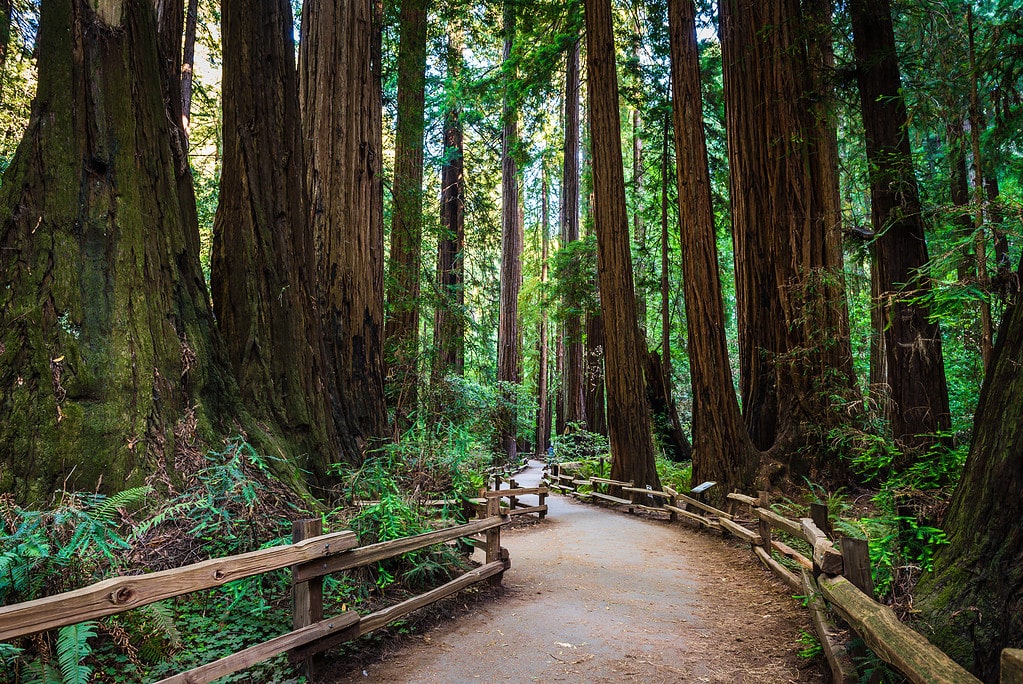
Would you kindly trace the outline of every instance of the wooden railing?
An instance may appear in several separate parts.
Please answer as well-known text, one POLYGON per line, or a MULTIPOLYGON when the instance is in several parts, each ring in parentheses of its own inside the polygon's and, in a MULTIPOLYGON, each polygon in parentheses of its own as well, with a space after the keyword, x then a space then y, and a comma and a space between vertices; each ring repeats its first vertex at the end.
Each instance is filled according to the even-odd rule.
MULTIPOLYGON (((882 659, 915 683, 934 682, 976 683, 980 681, 910 627, 900 622, 892 609, 874 600, 867 541, 845 537, 833 542, 828 521, 828 507, 816 504, 811 507, 811 517, 791 520, 770 510, 766 491, 755 497, 734 493, 728 495, 729 511, 715 508, 693 496, 682 494, 666 487, 661 492, 632 487, 631 483, 559 473, 555 467, 549 476, 551 489, 585 500, 600 499, 626 508, 665 512, 674 520, 681 517, 748 542, 760 561, 796 593, 805 597, 816 630, 836 683, 849 684, 860 681, 853 660, 849 645, 838 640, 839 631, 829 616, 828 606, 882 659), (740 524, 735 515, 736 506, 748 505, 756 530, 740 524), (804 553, 775 537, 774 530, 806 543, 808 551, 804 553), (600 493, 596 489, 605 483, 617 488, 623 497, 600 493), (798 575, 781 563, 774 554, 787 558, 800 568, 798 575), (637 505, 636 497, 658 500, 660 505, 637 505), (582 484, 594 487, 592 492, 577 491, 582 484)), ((1002 684, 1023 684, 1023 652, 1007 649, 1002 654, 1002 684)))
POLYGON ((470 500, 482 517, 490 500, 499 500, 499 513, 512 516, 534 514, 541 520, 546 517, 548 510, 546 500, 549 490, 545 485, 531 488, 520 487, 514 479, 508 479, 508 488, 500 489, 501 481, 499 480, 495 489, 481 489, 479 497, 470 500), (531 505, 532 502, 523 502, 522 497, 527 497, 537 496, 537 502, 531 505))
POLYGON ((499 514, 499 498, 487 499, 486 517, 468 523, 402 539, 359 547, 355 532, 345 531, 323 535, 319 519, 295 521, 293 532, 294 543, 149 574, 115 577, 74 591, 0 608, 0 642, 126 611, 158 601, 224 585, 230 581, 291 567, 293 587, 293 631, 213 662, 163 680, 160 684, 197 684, 211 681, 286 652, 293 663, 305 661, 308 669, 314 667, 313 655, 372 631, 484 579, 498 584, 504 571, 511 566, 507 551, 500 546, 500 529, 510 518, 499 514), (486 563, 433 590, 366 616, 350 610, 329 618, 323 618, 322 578, 329 574, 374 563, 432 545, 480 535, 486 563))

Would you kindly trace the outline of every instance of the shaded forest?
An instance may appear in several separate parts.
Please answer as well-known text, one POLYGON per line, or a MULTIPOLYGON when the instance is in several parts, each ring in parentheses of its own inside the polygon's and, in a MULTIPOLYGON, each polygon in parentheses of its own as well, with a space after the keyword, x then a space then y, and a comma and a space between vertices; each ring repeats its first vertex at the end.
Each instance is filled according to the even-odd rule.
MULTIPOLYGON (((0 0, 0 602, 14 604, 132 566, 155 569, 254 546, 281 535, 299 509, 381 540, 426 530, 423 502, 476 495, 488 467, 523 457, 578 463, 640 488, 715 482, 709 501, 735 491, 776 490, 796 509, 828 500, 843 534, 868 538, 879 592, 938 645, 984 680, 995 676, 1000 649, 1022 646, 1023 514, 1023 313, 1017 305, 1023 228, 1023 11, 1012 1, 767 0, 525 1, 499 3, 237 0, 0 0)), ((121 657, 104 682, 154 675, 205 613, 194 605, 128 622, 105 621, 96 655, 81 642, 79 664, 121 657)), ((60 644, 0 644, 4 665, 45 678, 60 644)), ((422 555, 398 563, 425 584, 462 560, 422 555)), ((396 581, 398 565, 361 578, 366 600, 396 581)), ((223 601, 259 612, 265 586, 223 601)))

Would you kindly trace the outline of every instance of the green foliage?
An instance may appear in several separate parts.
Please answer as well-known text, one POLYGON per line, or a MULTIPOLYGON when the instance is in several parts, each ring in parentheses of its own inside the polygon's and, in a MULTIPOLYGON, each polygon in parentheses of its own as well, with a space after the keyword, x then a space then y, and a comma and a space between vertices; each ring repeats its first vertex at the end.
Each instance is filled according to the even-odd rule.
POLYGON ((559 462, 594 461, 598 458, 607 458, 610 451, 608 439, 603 435, 585 430, 579 423, 570 423, 564 434, 557 435, 551 440, 554 448, 554 461, 559 462))
POLYGON ((823 648, 816 634, 801 628, 798 640, 802 647, 798 653, 801 658, 808 659, 813 659, 823 654, 823 648))
POLYGON ((92 621, 60 628, 57 643, 57 656, 64 684, 86 684, 92 676, 92 668, 83 664, 83 660, 91 654, 92 650, 87 641, 96 636, 96 624, 92 621))
POLYGON ((589 235, 578 240, 567 243, 553 254, 552 299, 562 303, 554 312, 555 320, 562 322, 569 316, 574 315, 579 316, 600 311, 597 290, 597 249, 595 236, 589 235))
POLYGON ((692 486, 692 462, 688 461, 681 463, 675 462, 659 454, 656 460, 656 466, 659 479, 663 487, 670 487, 679 492, 688 491, 692 486))

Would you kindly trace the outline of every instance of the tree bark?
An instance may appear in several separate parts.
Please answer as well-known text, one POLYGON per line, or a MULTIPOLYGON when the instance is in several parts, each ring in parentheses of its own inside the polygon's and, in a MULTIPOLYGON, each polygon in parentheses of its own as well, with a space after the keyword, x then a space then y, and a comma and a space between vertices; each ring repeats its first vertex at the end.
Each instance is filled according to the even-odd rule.
POLYGON ((646 358, 645 375, 647 386, 647 396, 654 421, 654 427, 659 437, 663 449, 668 458, 675 462, 692 460, 692 446, 683 431, 676 407, 668 395, 664 371, 660 357, 656 351, 649 351, 646 358))
MULTIPOLYGON (((461 376, 464 371, 464 265, 463 256, 465 233, 465 192, 463 131, 460 107, 454 95, 450 95, 444 121, 444 155, 441 173, 441 233, 438 245, 438 287, 440 300, 435 310, 434 325, 435 358, 433 380, 436 386, 449 373, 461 376)), ((463 40, 460 26, 449 29, 447 59, 447 78, 457 93, 457 83, 461 73, 463 40)))
POLYGON ((546 171, 542 169, 541 228, 541 273, 540 277, 541 307, 538 337, 537 403, 536 454, 537 458, 541 458, 550 443, 551 419, 548 384, 549 370, 549 350, 546 290, 548 279, 549 233, 548 184, 546 171))
POLYGON ((984 382, 974 424, 973 438, 963 474, 942 524, 950 543, 937 549, 933 572, 923 575, 914 593, 914 606, 923 614, 924 635, 984 681, 997 681, 999 656, 1002 648, 1022 646, 1023 616, 1018 607, 1023 584, 1023 527, 1018 523, 1023 512, 1023 432, 1019 415, 1023 409, 1023 374, 1018 373, 1023 360, 1023 307, 1013 304, 1004 319, 984 382))
POLYGON ((427 11, 425 0, 415 0, 401 3, 398 66, 397 121, 395 139, 395 167, 387 299, 388 315, 386 331, 388 403, 394 409, 395 433, 398 437, 410 427, 418 401, 419 306, 422 241, 423 175, 423 138, 425 123, 425 86, 427 11))
POLYGON ((671 113, 665 115, 661 164, 661 232, 660 236, 661 256, 660 288, 661 302, 661 352, 666 398, 672 402, 673 382, 671 346, 670 287, 670 249, 668 223, 669 144, 671 133, 671 113))
POLYGON ((198 257, 198 232, 193 213, 183 211, 163 94, 153 3, 145 0, 122 0, 95 5, 85 0, 45 0, 40 11, 38 88, 31 123, 0 187, 0 388, 0 487, 20 501, 40 503, 56 489, 118 491, 156 473, 172 474, 183 458, 192 458, 234 427, 242 412, 212 316, 198 257))
POLYGON ((186 140, 190 129, 192 99, 194 76, 194 60, 198 13, 198 0, 188 0, 186 15, 181 70, 181 77, 182 127, 186 135, 186 140))
MULTIPOLYGON (((986 172, 983 166, 980 143, 980 134, 982 126, 978 87, 979 76, 977 70, 975 50, 975 36, 972 6, 967 6, 969 61, 971 80, 969 106, 970 135, 972 159, 972 171, 974 190, 974 237, 976 274, 980 290, 986 294, 990 289, 990 277, 987 266, 987 242, 984 229, 984 192, 983 179, 986 172)), ((990 303, 983 297, 978 303, 980 311, 980 353, 984 369, 988 368, 992 351, 993 324, 990 303)))
POLYGON ((841 254, 834 236, 829 250, 828 234, 835 235, 834 170, 825 165, 822 152, 829 149, 826 116, 817 103, 799 0, 722 0, 720 6, 722 56, 726 109, 740 355, 740 383, 744 419, 754 444, 763 451, 775 447, 776 456, 791 462, 807 439, 821 439, 810 431, 810 426, 821 432, 835 418, 827 400, 837 392, 849 393, 851 385, 851 357, 831 351, 848 327, 839 321, 843 296, 837 287, 829 286, 841 264, 829 263, 841 254), (832 370, 836 363, 843 365, 838 374, 832 370))
POLYGON ((669 15, 674 125, 681 224, 680 235, 689 347, 693 404, 693 482, 716 481, 720 492, 751 489, 759 458, 744 426, 733 387, 726 340, 724 307, 722 302, 706 145, 704 134, 694 7, 692 0, 669 0, 669 15))
POLYGON ((935 434, 947 431, 951 424, 939 326, 931 320, 926 306, 914 302, 931 290, 927 272, 922 272, 928 261, 924 227, 907 130, 908 119, 900 81, 889 0, 853 0, 849 5, 853 28, 854 46, 870 173, 873 226, 877 236, 872 244, 879 302, 879 335, 888 392, 885 413, 890 422, 895 441, 902 449, 922 453, 941 440, 935 434))
MULTIPOLYGON (((511 84, 515 77, 514 70, 510 67, 516 32, 514 5, 506 0, 504 7, 504 59, 508 72, 503 108, 502 157, 502 229, 497 378, 499 382, 514 384, 521 382, 519 363, 520 349, 518 314, 518 297, 522 280, 521 258, 523 241, 523 231, 519 203, 518 169, 515 157, 518 144, 518 130, 516 106, 512 99, 511 84)), ((510 386, 503 387, 504 407, 501 412, 499 431, 500 447, 510 463, 517 457, 516 418, 510 386)))
MULTIPOLYGON (((647 310, 645 286, 643 282, 645 265, 643 259, 646 240, 646 227, 642 212, 643 180, 643 152, 642 139, 640 135, 641 117, 639 109, 634 107, 631 114, 632 124, 632 160, 633 210, 633 238, 639 252, 634 260, 637 283, 636 305, 637 309, 637 320, 643 339, 645 348, 647 310)), ((636 55, 637 63, 640 58, 636 55)))
POLYGON ((586 0, 585 6, 594 192, 594 216, 598 245, 598 273, 605 331, 604 342, 609 435, 612 455, 611 479, 634 481, 634 486, 660 488, 650 431, 650 418, 644 391, 643 372, 638 352, 644 347, 637 323, 621 145, 621 129, 611 7, 611 0, 586 0))
POLYGON ((386 435, 387 430, 383 386, 383 253, 379 31, 379 9, 372 1, 308 0, 303 7, 299 66, 301 103, 317 273, 317 294, 328 361, 335 373, 335 420, 339 433, 351 437, 342 444, 341 458, 350 463, 361 463, 369 443, 386 435))
POLYGON ((218 207, 214 223, 211 276, 214 311, 243 400, 255 418, 277 427, 280 433, 290 439, 294 460, 324 485, 337 448, 328 393, 329 375, 314 296, 314 254, 309 222, 295 64, 291 4, 286 0, 261 0, 256 8, 247 0, 222 0, 224 153, 218 207))
MULTIPOLYGON (((579 109, 580 87, 579 69, 580 51, 580 41, 576 40, 569 48, 566 64, 565 121, 561 214, 562 226, 562 246, 580 239, 579 216, 580 173, 579 168, 580 138, 580 114, 579 109)), ((581 315, 572 311, 565 318, 563 337, 565 366, 562 381, 564 413, 564 423, 587 423, 584 394, 584 359, 581 315)), ((571 3, 570 10, 578 11, 578 3, 571 3)))
POLYGON ((583 377, 584 401, 584 411, 587 419, 585 425, 589 431, 608 436, 608 423, 605 390, 605 355, 604 320, 600 310, 586 314, 585 323, 584 368, 583 377))

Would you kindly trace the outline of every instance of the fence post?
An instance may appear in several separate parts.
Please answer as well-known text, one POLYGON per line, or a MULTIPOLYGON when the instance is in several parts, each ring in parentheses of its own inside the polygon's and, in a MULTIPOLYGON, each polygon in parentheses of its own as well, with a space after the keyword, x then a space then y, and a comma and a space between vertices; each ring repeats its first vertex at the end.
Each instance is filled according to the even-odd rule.
MULTIPOLYGON (((512 513, 518 504, 517 497, 513 496, 509 496, 509 513, 512 513)), ((514 489, 518 488, 518 483, 513 479, 509 479, 509 488, 514 489)))
MULTIPOLYGON (((772 548, 771 533, 771 526, 768 521, 761 519, 759 521, 758 530, 763 542, 763 546, 769 554, 772 548)), ((767 509, 769 504, 769 492, 765 491, 759 491, 759 507, 767 509)))
MULTIPOLYGON (((495 561, 501 560, 500 534, 501 526, 496 526, 486 530, 485 562, 488 564, 495 561)), ((487 519, 500 515, 500 498, 496 497, 489 497, 486 501, 487 519)), ((500 585, 503 578, 503 572, 489 578, 489 583, 494 586, 500 585)))
POLYGON ((844 537, 839 540, 839 545, 843 558, 843 575, 856 587, 873 599, 874 595, 874 588, 870 566, 869 547, 867 540, 844 537))
POLYGON ((828 539, 833 539, 833 532, 830 524, 829 509, 826 504, 815 503, 811 503, 810 508, 811 518, 816 526, 827 535, 828 539))
MULTIPOLYGON (((293 629, 298 629, 323 620, 322 577, 304 582, 293 583, 292 593, 293 603, 293 629)), ((294 520, 292 538, 293 544, 322 534, 322 520, 317 518, 294 520)), ((317 654, 305 660, 304 667, 307 678, 312 679, 323 662, 323 654, 317 654)))
MULTIPOLYGON (((542 491, 538 494, 539 506, 544 507, 546 504, 546 500, 547 494, 542 491)), ((540 509, 538 516, 540 520, 544 519, 546 515, 546 511, 540 509)))
POLYGON ((1023 684, 1023 650, 1015 649, 1004 649, 1001 655, 1000 684, 1023 684))

